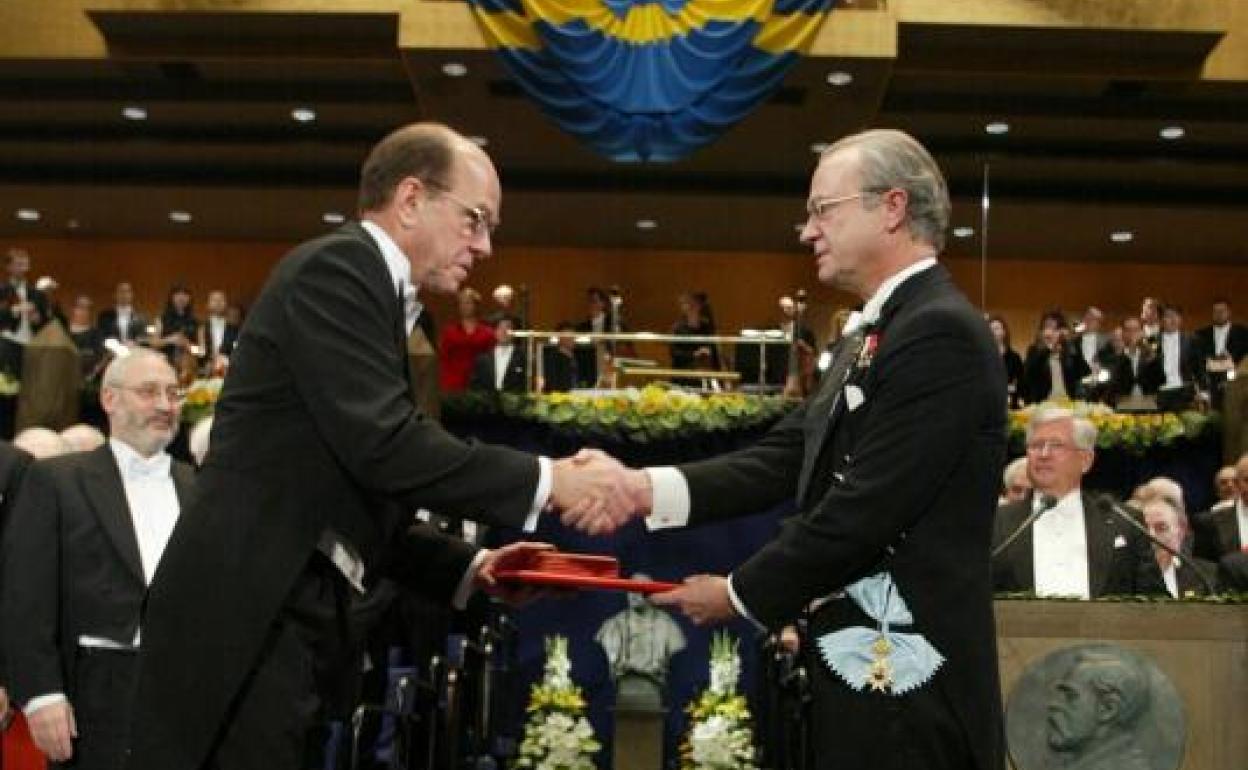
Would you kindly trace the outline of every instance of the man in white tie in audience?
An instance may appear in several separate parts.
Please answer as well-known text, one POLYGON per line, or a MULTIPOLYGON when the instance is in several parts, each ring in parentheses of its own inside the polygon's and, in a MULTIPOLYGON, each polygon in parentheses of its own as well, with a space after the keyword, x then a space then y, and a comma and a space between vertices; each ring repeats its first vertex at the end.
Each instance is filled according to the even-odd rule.
POLYGON ((5 649, 12 699, 26 714, 34 741, 53 764, 83 770, 120 768, 127 740, 131 697, 140 638, 140 606, 193 485, 193 472, 185 464, 173 462, 165 451, 178 429, 181 398, 175 374, 161 354, 140 347, 109 365, 104 375, 100 400, 110 422, 110 442, 92 451, 72 453, 37 462, 29 468, 6 529, 2 553, 4 594, 0 599, 0 641, 5 649))
POLYGON ((1036 410, 1027 429, 1027 468, 1035 491, 1023 500, 998 509, 993 536, 993 583, 997 592, 1030 592, 1042 596, 1060 596, 1086 599, 1109 595, 1163 594, 1166 590, 1146 536, 1109 508, 1109 504, 1082 491, 1082 478, 1093 466, 1097 429, 1090 421, 1064 408, 1048 407, 1036 410))
POLYGON ((1171 499, 1159 496, 1144 505, 1142 514, 1150 533, 1156 541, 1165 545, 1169 550, 1154 544, 1154 556, 1161 572, 1169 595, 1174 598, 1208 594, 1215 588, 1212 582, 1216 573, 1216 565, 1209 562, 1200 561, 1183 552, 1185 542, 1190 529, 1186 515, 1171 499))

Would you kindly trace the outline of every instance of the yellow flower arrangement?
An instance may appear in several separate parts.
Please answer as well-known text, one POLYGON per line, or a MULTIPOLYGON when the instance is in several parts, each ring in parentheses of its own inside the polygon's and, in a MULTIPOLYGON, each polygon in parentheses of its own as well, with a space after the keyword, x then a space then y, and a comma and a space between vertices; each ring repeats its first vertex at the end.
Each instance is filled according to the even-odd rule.
POLYGON ((465 416, 486 417, 497 415, 549 425, 560 431, 601 439, 639 443, 682 437, 702 432, 736 430, 770 424, 795 406, 797 402, 778 396, 760 396, 731 393, 701 395, 652 384, 640 390, 632 389, 610 394, 585 395, 564 393, 532 395, 466 393, 447 398, 443 403, 443 414, 448 417, 465 416))
POLYGON ((219 396, 223 382, 221 378, 197 379, 189 386, 183 403, 181 416, 183 421, 189 424, 193 424, 199 420, 212 414, 219 396))
POLYGON ((1030 418, 1038 406, 1059 406, 1071 409, 1075 414, 1089 419, 1098 430, 1098 448, 1119 448, 1139 454, 1153 446, 1167 446, 1181 439, 1195 439, 1217 425, 1218 415, 1198 412, 1133 414, 1116 412, 1104 405, 1077 401, 1056 401, 1038 405, 1032 405, 1009 413, 1008 428, 1011 444, 1021 447, 1030 418))

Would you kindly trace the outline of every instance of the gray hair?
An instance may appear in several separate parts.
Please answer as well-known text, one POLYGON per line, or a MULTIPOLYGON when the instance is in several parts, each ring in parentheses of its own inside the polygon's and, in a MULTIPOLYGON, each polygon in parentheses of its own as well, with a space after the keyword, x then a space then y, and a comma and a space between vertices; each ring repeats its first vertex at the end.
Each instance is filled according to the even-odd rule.
POLYGON ((37 459, 44 459, 68 453, 74 451, 73 447, 57 432, 48 428, 39 426, 32 426, 21 431, 13 440, 13 446, 25 451, 37 459))
POLYGON ((1168 502, 1182 514, 1186 516, 1186 508, 1184 495, 1182 487, 1173 479, 1162 476, 1152 478, 1143 485, 1144 502, 1159 499, 1168 502))
POLYGON ((123 387, 126 373, 135 362, 141 360, 158 361, 169 367, 173 371, 171 366, 163 354, 148 348, 137 347, 128 349, 128 353, 114 359, 105 370, 102 379, 103 386, 114 388, 123 387))
POLYGON ((945 178, 931 155, 916 139, 901 131, 890 129, 875 129, 844 137, 827 148, 821 156, 822 161, 843 150, 856 149, 859 153, 863 191, 881 192, 895 188, 907 192, 906 222, 911 235, 933 246, 938 253, 943 249, 951 212, 951 204, 945 178))
POLYGON ((1096 426, 1086 417, 1078 416, 1071 410, 1063 407, 1051 406, 1040 406, 1033 413, 1028 423, 1026 431, 1026 439, 1030 440, 1036 426, 1052 422, 1067 420, 1073 421, 1073 440, 1078 449, 1091 451, 1095 449, 1098 433, 1096 426))
POLYGON ((1021 456, 1006 465, 1003 472, 1002 478, 1004 487, 1008 488, 1011 484, 1012 479, 1021 475, 1025 480, 1027 477, 1027 460, 1026 456, 1021 456))
POLYGON ((106 442, 106 436, 96 427, 85 423, 78 423, 63 429, 60 433, 61 438, 66 441, 73 451, 90 451, 100 446, 106 442))

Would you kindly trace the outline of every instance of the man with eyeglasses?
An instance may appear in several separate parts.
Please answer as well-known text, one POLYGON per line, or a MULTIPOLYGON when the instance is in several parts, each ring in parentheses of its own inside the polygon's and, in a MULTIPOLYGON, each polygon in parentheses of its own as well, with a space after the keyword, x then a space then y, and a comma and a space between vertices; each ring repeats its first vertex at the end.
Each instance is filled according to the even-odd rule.
POLYGON ((1093 465, 1097 429, 1089 420, 1061 407, 1042 407, 1034 413, 1026 431, 1027 467, 1034 491, 1025 499, 1001 507, 997 512, 994 535, 993 583, 996 591, 1087 599, 1110 595, 1164 594, 1168 593, 1146 537, 1108 508, 1108 502, 1090 495, 1082 489, 1082 478, 1093 465))
POLYGON ((988 550, 1005 444, 1006 387, 1002 360, 981 313, 968 302, 936 258, 943 246, 951 208, 945 181, 933 158, 915 139, 899 131, 873 130, 843 138, 822 154, 812 176, 801 239, 811 250, 820 283, 854 293, 864 302, 813 395, 751 448, 699 463, 638 471, 630 479, 649 528, 705 524, 796 500, 797 510, 774 539, 727 576, 694 576, 674 591, 651 598, 706 624, 743 616, 773 631, 806 616, 811 642, 804 651, 812 690, 811 768, 901 767, 929 770, 998 770, 1004 762, 988 550), (919 655, 896 655, 901 646, 919 655))
POLYGON ((214 417, 212 447, 199 474, 200 501, 167 554, 150 593, 129 768, 135 770, 197 770, 201 768, 287 770, 320 767, 329 720, 347 718, 354 704, 342 698, 357 662, 348 608, 382 579, 461 608, 474 587, 496 590, 494 572, 531 555, 536 545, 522 542, 489 552, 458 541, 431 547, 429 536, 412 537, 413 512, 422 508, 444 516, 531 530, 543 510, 582 501, 591 514, 584 527, 596 532, 624 513, 623 469, 600 459, 549 460, 501 447, 459 441, 418 411, 411 396, 406 344, 420 309, 416 287, 437 277, 446 291, 461 286, 476 261, 489 257, 502 195, 497 172, 485 151, 444 125, 415 124, 393 131, 371 150, 362 166, 358 200, 359 220, 297 247, 277 265, 241 328, 214 417))
POLYGON ((35 462, 27 471, 2 543, 3 593, 0 597, 0 642, 4 646, 12 700, 25 712, 34 742, 53 764, 84 770, 120 768, 128 739, 133 691, 141 644, 140 613, 145 594, 193 491, 194 475, 189 466, 172 460, 166 451, 178 428, 182 395, 172 369, 162 355, 147 349, 136 349, 112 362, 104 372, 100 397, 110 428, 109 442, 89 452, 76 452, 35 462))

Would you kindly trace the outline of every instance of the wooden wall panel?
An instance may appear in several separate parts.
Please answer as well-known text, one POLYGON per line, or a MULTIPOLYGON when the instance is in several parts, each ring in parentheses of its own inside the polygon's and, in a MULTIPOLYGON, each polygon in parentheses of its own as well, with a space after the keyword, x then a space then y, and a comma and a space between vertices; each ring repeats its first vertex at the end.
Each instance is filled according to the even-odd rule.
MULTIPOLYGON (((585 316, 585 286, 619 284, 625 290, 627 317, 632 328, 665 332, 676 318, 676 296, 685 289, 708 291, 721 330, 761 325, 776 318, 776 297, 804 285, 812 297, 811 323, 822 338, 832 309, 853 303, 853 297, 815 285, 812 258, 804 253, 769 254, 510 248, 502 245, 496 255, 478 266, 470 282, 485 294, 500 281, 531 287, 534 323, 549 328, 562 319, 577 320, 585 316)), ((1005 315, 1013 328, 1016 347, 1023 348, 1042 310, 1057 305, 1073 315, 1089 304, 1098 304, 1114 323, 1123 313, 1137 313, 1141 296, 1152 294, 1187 307, 1188 329, 1207 323, 1209 305, 1213 297, 1248 298, 1248 265, 1106 263, 993 259, 988 266, 987 308, 1005 315)), ((75 293, 91 294, 99 307, 110 305, 113 285, 124 276, 134 283, 141 308, 158 311, 172 282, 184 281, 194 289, 198 308, 207 290, 220 287, 245 304, 254 298, 271 267, 292 244, 269 242, 132 241, 70 239, 12 241, 32 253, 32 276, 51 274, 62 283, 62 303, 68 306, 75 293)), ((977 260, 950 259, 947 263, 960 286, 979 304, 981 271, 977 260)), ((425 297, 440 321, 453 317, 453 304, 445 298, 425 297)), ((1240 301, 1239 320, 1248 319, 1248 301, 1240 301)))

